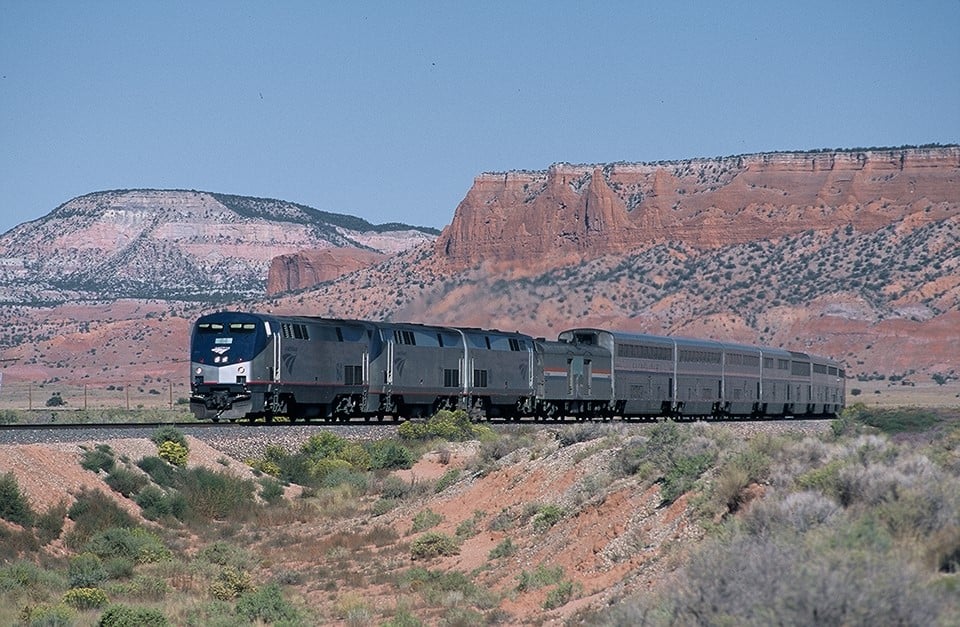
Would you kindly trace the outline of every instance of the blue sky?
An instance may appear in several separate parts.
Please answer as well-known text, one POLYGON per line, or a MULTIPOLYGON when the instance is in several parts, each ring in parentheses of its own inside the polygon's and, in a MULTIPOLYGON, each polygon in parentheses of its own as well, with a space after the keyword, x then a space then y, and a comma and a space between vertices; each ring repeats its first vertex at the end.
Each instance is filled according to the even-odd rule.
POLYGON ((99 190, 126 188, 185 188, 283 199, 380 222, 396 221, 438 227, 446 225, 478 173, 514 169, 543 169, 556 162, 652 161, 784 150, 960 142, 960 0, 933 2, 485 2, 481 1, 395 2, 196 2, 0 0, 0 232, 41 216, 75 196, 99 190))

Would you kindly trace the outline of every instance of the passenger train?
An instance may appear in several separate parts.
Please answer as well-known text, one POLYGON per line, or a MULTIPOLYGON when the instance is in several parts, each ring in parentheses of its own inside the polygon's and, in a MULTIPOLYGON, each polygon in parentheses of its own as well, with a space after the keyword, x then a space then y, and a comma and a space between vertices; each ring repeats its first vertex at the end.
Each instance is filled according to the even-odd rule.
POLYGON ((194 325, 191 341, 191 409, 197 418, 212 421, 281 416, 294 420, 340 421, 423 417, 445 408, 470 410, 472 415, 511 420, 575 419, 728 418, 822 417, 836 415, 845 403, 845 372, 837 361, 800 352, 712 341, 638 334, 593 328, 564 330, 555 341, 514 332, 469 328, 236 312, 220 312, 200 317, 194 325))

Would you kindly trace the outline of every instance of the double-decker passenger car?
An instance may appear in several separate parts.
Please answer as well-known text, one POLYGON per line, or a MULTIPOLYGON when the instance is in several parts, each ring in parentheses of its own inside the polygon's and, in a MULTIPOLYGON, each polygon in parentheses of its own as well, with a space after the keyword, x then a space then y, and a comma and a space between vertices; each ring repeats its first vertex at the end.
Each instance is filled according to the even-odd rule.
POLYGON ((593 329, 571 329, 560 334, 559 340, 578 346, 601 346, 609 352, 612 362, 612 400, 616 415, 628 417, 648 417, 657 415, 732 417, 831 415, 842 409, 845 389, 845 375, 839 364, 828 359, 784 350, 685 338, 676 338, 593 329))

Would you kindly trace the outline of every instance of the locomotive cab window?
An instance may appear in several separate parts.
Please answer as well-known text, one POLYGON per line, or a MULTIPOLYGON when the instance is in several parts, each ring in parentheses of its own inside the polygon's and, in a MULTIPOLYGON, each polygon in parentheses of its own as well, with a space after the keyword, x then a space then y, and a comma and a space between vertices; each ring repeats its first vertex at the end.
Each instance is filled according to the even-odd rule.
POLYGON ((594 334, 583 333, 579 333, 574 335, 574 343, 584 345, 594 345, 594 334))
POLYGON ((230 332, 237 333, 247 333, 255 331, 256 327, 254 323, 230 323, 229 328, 230 332))
POLYGON ((224 325, 220 323, 202 323, 198 325, 198 329, 200 333, 218 333, 224 330, 224 325))

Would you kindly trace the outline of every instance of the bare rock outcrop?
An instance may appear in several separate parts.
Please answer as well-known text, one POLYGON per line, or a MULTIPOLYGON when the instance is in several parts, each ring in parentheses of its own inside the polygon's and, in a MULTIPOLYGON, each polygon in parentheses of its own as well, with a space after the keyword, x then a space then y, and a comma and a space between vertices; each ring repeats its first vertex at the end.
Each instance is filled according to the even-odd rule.
POLYGON ((302 251, 291 254, 278 256, 271 261, 267 283, 267 296, 273 296, 280 293, 304 289, 332 280, 349 273, 385 260, 389 256, 378 252, 354 248, 328 248, 302 251))
POLYGON ((870 232, 913 214, 932 223, 960 210, 960 146, 945 147, 805 153, 779 153, 655 163, 592 165, 555 164, 546 170, 480 174, 436 243, 437 254, 453 269, 471 268, 480 262, 537 269, 560 265, 566 260, 630 253, 673 240, 706 249, 849 225, 861 232, 870 232))
POLYGON ((47 301, 61 302, 91 296, 111 298, 133 297, 195 300, 197 296, 262 296, 266 287, 268 270, 274 257, 307 249, 340 248, 395 253, 434 239, 434 231, 401 224, 374 225, 350 215, 328 213, 287 201, 183 190, 121 190, 93 193, 70 200, 42 218, 18 226, 0 236, 0 299, 10 302, 47 301))

